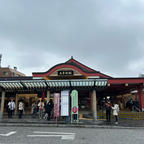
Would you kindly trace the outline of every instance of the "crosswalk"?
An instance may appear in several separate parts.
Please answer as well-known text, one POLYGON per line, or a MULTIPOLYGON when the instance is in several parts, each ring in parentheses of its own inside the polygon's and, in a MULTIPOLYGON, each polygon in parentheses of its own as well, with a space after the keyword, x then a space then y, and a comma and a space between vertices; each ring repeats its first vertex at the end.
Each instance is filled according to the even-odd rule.
POLYGON ((75 138, 75 133, 70 133, 56 132, 48 132, 34 131, 32 135, 27 135, 27 137, 59 137, 63 140, 74 140, 75 138))
MULTIPOLYGON (((60 140, 74 140, 75 138, 76 133, 71 133, 57 132, 46 132, 38 131, 34 131, 30 134, 25 136, 30 138, 35 137, 46 137, 44 138, 49 137, 51 137, 53 138, 58 137, 62 139, 60 140)), ((4 134, 0 134, 0 137, 8 137, 14 135, 14 134, 18 134, 17 131, 12 131, 4 134)))

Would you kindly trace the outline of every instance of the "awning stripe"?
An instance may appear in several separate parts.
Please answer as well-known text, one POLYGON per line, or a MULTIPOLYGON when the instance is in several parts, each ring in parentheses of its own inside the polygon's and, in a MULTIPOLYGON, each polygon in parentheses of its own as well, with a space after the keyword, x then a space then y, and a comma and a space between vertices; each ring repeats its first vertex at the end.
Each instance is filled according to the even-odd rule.
POLYGON ((70 82, 72 87, 103 87, 107 85, 107 79, 77 79, 73 80, 27 80, 11 81, 0 81, 0 87, 2 87, 2 88, 11 90, 14 89, 14 90, 17 89, 24 89, 26 87, 28 89, 33 89, 37 88, 41 89, 42 88, 46 88, 48 86, 50 88, 66 88, 70 87, 70 82))

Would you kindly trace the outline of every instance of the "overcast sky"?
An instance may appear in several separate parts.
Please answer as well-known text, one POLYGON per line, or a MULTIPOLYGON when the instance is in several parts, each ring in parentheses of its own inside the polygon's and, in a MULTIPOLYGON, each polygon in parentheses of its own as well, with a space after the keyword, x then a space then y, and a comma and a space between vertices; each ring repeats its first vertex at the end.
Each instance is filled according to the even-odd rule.
POLYGON ((137 77, 140 73, 144 73, 144 0, 0 0, 0 53, 2 53, 2 66, 5 67, 9 65, 12 69, 15 66, 22 72, 29 76, 34 72, 42 72, 46 71, 56 64, 65 62, 72 56, 78 61, 98 71, 114 77, 137 77))

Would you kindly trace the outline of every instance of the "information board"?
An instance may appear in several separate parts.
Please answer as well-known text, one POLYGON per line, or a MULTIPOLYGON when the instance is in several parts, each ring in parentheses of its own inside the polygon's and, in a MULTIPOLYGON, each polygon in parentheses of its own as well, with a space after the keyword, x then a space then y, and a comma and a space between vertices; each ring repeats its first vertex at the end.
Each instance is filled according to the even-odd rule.
POLYGON ((69 90, 63 90, 65 91, 61 91, 61 116, 69 116, 69 90))

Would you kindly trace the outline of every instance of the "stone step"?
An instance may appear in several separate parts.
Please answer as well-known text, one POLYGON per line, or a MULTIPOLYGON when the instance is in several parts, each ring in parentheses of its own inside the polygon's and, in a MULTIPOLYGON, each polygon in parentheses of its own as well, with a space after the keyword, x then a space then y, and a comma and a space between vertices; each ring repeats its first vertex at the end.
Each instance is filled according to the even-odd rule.
MULTIPOLYGON (((140 120, 144 120, 144 112, 120 112, 119 114, 119 118, 122 119, 129 119, 138 120, 136 119, 140 120)), ((102 112, 98 112, 97 115, 98 119, 106 119, 106 113, 102 112)), ((93 116, 92 113, 90 114, 82 114, 81 113, 80 118, 91 118, 92 120, 93 116)), ((114 117, 111 113, 112 118, 114 118, 114 117)))
MULTIPOLYGON (((128 112, 130 113, 126 112, 122 112, 124 113, 119 113, 119 118, 124 119, 131 119, 135 120, 139 119, 140 120, 144 120, 144 113, 142 112, 128 112)), ((98 113, 98 117, 101 118, 106 118, 106 114, 104 113, 98 113)), ((113 114, 112 117, 114 117, 113 114)))

